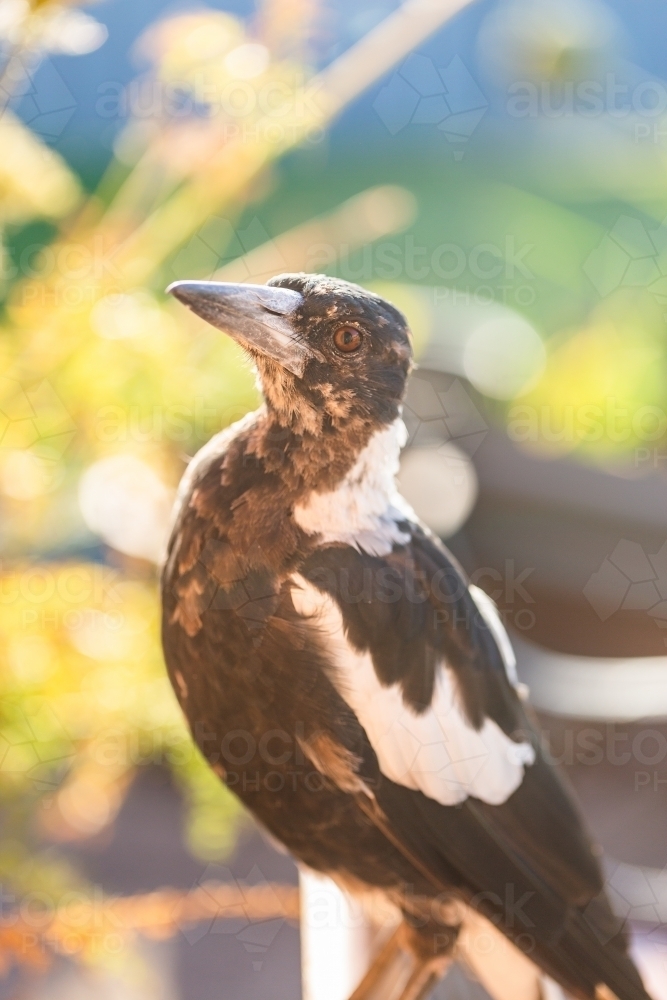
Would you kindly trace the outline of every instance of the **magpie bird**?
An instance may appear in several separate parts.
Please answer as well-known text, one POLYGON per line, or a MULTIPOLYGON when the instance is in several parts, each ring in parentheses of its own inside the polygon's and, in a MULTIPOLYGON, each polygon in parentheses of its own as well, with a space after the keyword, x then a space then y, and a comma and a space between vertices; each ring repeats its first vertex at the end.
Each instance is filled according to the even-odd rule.
POLYGON ((255 816, 299 861, 352 891, 379 890, 402 912, 403 924, 355 994, 357 1000, 385 996, 393 949, 408 947, 414 961, 403 997, 426 997, 448 963, 466 906, 488 918, 550 977, 580 1000, 649 1000, 604 890, 599 858, 565 782, 547 760, 517 681, 510 642, 491 599, 469 583, 450 553, 419 520, 398 492, 394 481, 405 433, 400 408, 412 362, 411 336, 403 315, 386 300, 351 283, 320 275, 282 274, 263 286, 180 280, 168 288, 184 305, 236 340, 253 360, 265 402, 260 408, 213 438, 192 461, 183 477, 163 575, 163 645, 171 682, 203 755, 255 816))

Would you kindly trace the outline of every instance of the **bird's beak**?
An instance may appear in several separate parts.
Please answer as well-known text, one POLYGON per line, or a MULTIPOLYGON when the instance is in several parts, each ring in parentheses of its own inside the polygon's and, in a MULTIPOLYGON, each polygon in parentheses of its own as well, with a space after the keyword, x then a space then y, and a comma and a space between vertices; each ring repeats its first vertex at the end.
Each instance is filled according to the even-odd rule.
POLYGON ((298 335, 293 322, 296 311, 303 301, 303 295, 291 289, 261 285, 206 281, 176 281, 167 288, 167 292, 172 294, 199 316, 246 347, 274 360, 300 378, 307 362, 314 353, 298 335))

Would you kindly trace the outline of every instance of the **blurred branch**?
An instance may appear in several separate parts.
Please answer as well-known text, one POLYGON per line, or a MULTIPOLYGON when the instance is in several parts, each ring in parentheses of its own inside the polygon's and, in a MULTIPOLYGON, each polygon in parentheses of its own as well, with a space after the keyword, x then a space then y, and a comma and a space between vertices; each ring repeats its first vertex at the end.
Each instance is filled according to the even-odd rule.
POLYGON ((57 218, 72 210, 78 201, 81 194, 78 182, 59 155, 47 147, 8 110, 0 111, 0 146, 2 153, 0 160, 0 224, 21 221, 36 216, 57 218))
POLYGON ((348 104, 465 6, 472 0, 407 0, 401 6, 321 72, 314 82, 322 86, 327 98, 327 121, 335 116, 348 104))
POLYGON ((248 923, 279 919, 297 922, 299 918, 299 889, 293 886, 270 883, 252 886, 214 882, 205 882, 188 892, 168 889, 138 896, 107 898, 97 896, 80 902, 80 894, 72 894, 72 901, 49 912, 41 911, 32 920, 18 913, 6 916, 0 922, 0 959, 6 967, 13 962, 46 968, 53 953, 73 956, 94 954, 109 934, 126 940, 137 933, 156 939, 167 938, 197 922, 226 919, 248 923))

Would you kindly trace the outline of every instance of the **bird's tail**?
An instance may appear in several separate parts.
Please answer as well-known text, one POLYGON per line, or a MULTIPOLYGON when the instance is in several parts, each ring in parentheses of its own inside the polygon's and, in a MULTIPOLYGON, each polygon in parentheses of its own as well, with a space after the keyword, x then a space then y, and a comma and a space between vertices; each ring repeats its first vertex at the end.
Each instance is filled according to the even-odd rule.
POLYGON ((652 1000, 644 986, 638 971, 627 950, 625 936, 612 914, 606 898, 603 894, 586 906, 585 910, 574 909, 566 920, 562 936, 556 944, 545 944, 540 949, 545 966, 553 970, 555 977, 576 996, 586 996, 574 985, 589 982, 595 983, 588 996, 600 1000, 652 1000))
POLYGON ((550 977, 492 923, 474 909, 466 907, 454 954, 494 1000, 566 1000, 566 995, 556 981, 550 977))

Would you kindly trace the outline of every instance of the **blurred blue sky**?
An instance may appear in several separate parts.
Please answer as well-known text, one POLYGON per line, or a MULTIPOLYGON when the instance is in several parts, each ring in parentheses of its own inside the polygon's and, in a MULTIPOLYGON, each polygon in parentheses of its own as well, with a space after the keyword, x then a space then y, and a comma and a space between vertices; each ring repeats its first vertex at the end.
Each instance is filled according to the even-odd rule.
MULTIPOLYGON (((109 37, 101 49, 89 55, 75 58, 60 56, 47 58, 34 78, 34 93, 23 100, 19 113, 92 184, 110 155, 113 139, 122 122, 102 117, 96 110, 101 88, 107 82, 127 84, 140 69, 132 55, 132 44, 145 27, 159 16, 203 6, 152 0, 103 0, 89 10, 108 27, 109 37)), ((667 34, 667 5, 661 0, 616 0, 606 5, 622 26, 616 55, 642 69, 647 76, 667 77, 667 53, 663 42, 667 34)), ((478 131, 478 141, 490 126, 491 118, 507 117, 505 107, 485 74, 476 43, 481 25, 498 4, 493 0, 483 0, 468 7, 418 50, 444 67, 457 55, 485 91, 491 113, 478 131)), ((360 4, 351 0, 330 1, 321 7, 317 54, 320 62, 326 63, 398 5, 390 0, 360 4)), ((357 156, 382 156, 387 133, 371 106, 384 82, 379 82, 351 108, 334 128, 335 142, 357 151, 357 156)), ((255 7, 244 0, 210 0, 207 6, 249 16, 255 7)), ((433 133, 411 129, 405 139, 412 150, 434 141, 433 133)), ((392 154, 401 156, 401 143, 392 142, 392 154)), ((435 138, 445 143, 441 134, 435 138)))

